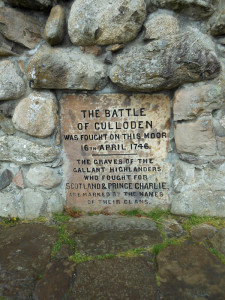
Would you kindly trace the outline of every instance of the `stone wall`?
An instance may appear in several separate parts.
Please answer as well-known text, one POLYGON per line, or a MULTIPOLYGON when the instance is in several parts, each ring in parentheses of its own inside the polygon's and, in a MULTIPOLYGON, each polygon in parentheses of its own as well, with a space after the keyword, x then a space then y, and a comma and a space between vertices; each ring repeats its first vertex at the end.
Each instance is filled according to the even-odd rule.
POLYGON ((63 210, 65 198, 59 101, 63 94, 70 93, 90 95, 143 93, 147 94, 160 93, 169 96, 171 100, 170 144, 167 160, 172 166, 170 174, 170 199, 167 206, 173 213, 187 215, 191 214, 221 216, 225 216, 225 49, 225 5, 224 0, 94 0, 61 1, 57 0, 0 0, 0 216, 6 217, 35 218, 39 216, 47 216, 63 210))

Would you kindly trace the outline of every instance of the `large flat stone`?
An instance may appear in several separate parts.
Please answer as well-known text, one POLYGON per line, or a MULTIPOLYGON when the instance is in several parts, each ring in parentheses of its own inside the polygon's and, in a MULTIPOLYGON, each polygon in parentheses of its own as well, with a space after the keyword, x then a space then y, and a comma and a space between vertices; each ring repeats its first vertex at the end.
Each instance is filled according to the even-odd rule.
POLYGON ((102 62, 92 55, 84 54, 73 48, 62 49, 60 48, 56 49, 47 47, 43 47, 33 56, 28 65, 27 70, 27 76, 31 83, 31 87, 36 88, 63 89, 88 90, 100 90, 107 84, 107 67, 102 62))
POLYGON ((171 246, 161 251, 157 257, 158 270, 158 274, 161 282, 160 289, 162 293, 162 299, 172 300, 177 299, 193 300, 194 299, 225 299, 225 292, 224 288, 225 284, 225 267, 216 256, 214 256, 207 250, 200 246, 184 245, 182 246, 171 246))
POLYGON ((15 226, 0 229, 0 238, 1 242, 0 247, 0 295, 10 299, 19 299, 23 300, 30 299, 38 277, 44 272, 46 266, 50 259, 51 250, 54 242, 57 240, 58 232, 56 229, 51 228, 38 224, 23 224, 15 226))
POLYGON ((119 43, 125 43, 135 38, 140 30, 146 16, 146 6, 144 0, 136 0, 130 1, 116 0, 112 1, 106 0, 95 0, 91 1, 85 0, 76 0, 72 6, 68 22, 68 31, 71 41, 76 45, 86 46, 96 44, 103 45, 107 45, 119 43))
POLYGON ((176 35, 172 35, 149 43, 145 46, 135 47, 117 56, 110 73, 111 80, 116 84, 129 91, 136 91, 149 92, 175 88, 185 83, 202 81, 204 79, 211 79, 217 77, 220 71, 220 64, 214 52, 209 46, 211 43, 206 35, 204 35, 197 30, 189 30, 188 32, 184 32, 176 35))
POLYGON ((47 266, 42 278, 38 282, 36 286, 32 297, 36 300, 41 300, 46 299, 44 300, 57 299, 64 299, 68 293, 74 279, 75 264, 66 260, 56 261, 50 262, 47 266))
POLYGON ((42 162, 49 162, 54 160, 58 156, 59 152, 56 147, 46 146, 39 145, 22 138, 14 136, 2 136, 0 139, 0 150, 1 148, 0 157, 0 161, 9 161, 18 163, 23 164, 28 164, 42 162))
POLYGON ((119 299, 123 300, 138 299, 157 299, 157 287, 154 272, 155 272, 153 264, 148 261, 145 258, 139 257, 137 258, 119 258, 87 262, 82 264, 79 264, 76 269, 76 278, 71 291, 68 297, 69 300, 75 299, 77 300, 106 299, 119 299))
POLYGON ((13 41, 30 49, 32 49, 36 47, 38 43, 42 40, 41 31, 41 23, 36 19, 27 14, 23 13, 18 10, 6 7, 0 7, 0 22, 2 25, 0 28, 0 32, 9 40, 13 41))
POLYGON ((130 249, 153 246, 152 245, 162 242, 162 237, 154 222, 148 219, 133 217, 129 218, 114 216, 106 216, 101 215, 97 216, 89 217, 76 220, 69 227, 69 231, 75 240, 78 249, 82 254, 86 254, 94 256, 108 254, 115 254, 126 251, 130 249))

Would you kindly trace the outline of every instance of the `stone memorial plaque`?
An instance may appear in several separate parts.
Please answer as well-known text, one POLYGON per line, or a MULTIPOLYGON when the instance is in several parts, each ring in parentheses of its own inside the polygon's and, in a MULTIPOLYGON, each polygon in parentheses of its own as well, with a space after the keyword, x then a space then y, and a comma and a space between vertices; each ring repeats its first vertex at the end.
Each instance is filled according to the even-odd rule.
POLYGON ((169 201, 169 179, 170 165, 166 160, 169 144, 170 114, 170 102, 168 97, 162 94, 154 95, 139 94, 130 96, 122 94, 96 96, 90 95, 64 95, 61 101, 61 116, 64 159, 64 172, 66 197, 68 206, 88 211, 100 211, 104 209, 111 211, 118 211, 122 209, 131 209, 138 208, 146 210, 156 207, 167 208, 169 201))

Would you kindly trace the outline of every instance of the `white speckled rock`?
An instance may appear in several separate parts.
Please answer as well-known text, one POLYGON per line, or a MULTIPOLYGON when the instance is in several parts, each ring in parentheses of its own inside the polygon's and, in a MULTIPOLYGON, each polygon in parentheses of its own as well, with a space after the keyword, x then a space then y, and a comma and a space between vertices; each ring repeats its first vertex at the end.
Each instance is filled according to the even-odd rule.
POLYGON ((62 179, 62 177, 58 174, 57 174, 55 170, 51 168, 43 166, 36 166, 30 168, 26 176, 27 180, 32 184, 35 186, 38 186, 43 187, 47 189, 53 188, 57 186, 61 183, 62 179))
POLYGON ((72 6, 68 22, 68 30, 71 41, 76 45, 84 46, 96 44, 101 45, 107 45, 119 43, 126 43, 134 39, 140 30, 146 16, 146 6, 144 0, 134 0, 130 1, 124 0, 76 0, 72 6))
POLYGON ((157 16, 151 17, 145 22, 144 26, 146 29, 146 31, 144 39, 147 40, 158 39, 164 36, 177 33, 179 29, 178 23, 176 18, 168 14, 158 14, 157 16))
POLYGON ((12 62, 8 60, 5 60, 0 62, 0 100, 8 100, 17 99, 19 98, 24 94, 25 90, 25 84, 22 78, 18 75, 16 70, 12 62))
POLYGON ((14 113, 12 121, 16 129, 35 137, 44 138, 51 135, 55 128, 57 120, 57 106, 55 97, 53 93, 44 91, 42 92, 35 92, 31 93, 28 97, 23 99, 17 106, 14 113))
POLYGON ((65 33, 64 33, 66 17, 65 11, 63 7, 59 5, 57 5, 53 7, 51 11, 45 27, 44 34, 44 36, 47 42, 51 45, 55 45, 61 43, 64 37, 65 33))
POLYGON ((36 88, 61 89, 91 90, 100 90, 107 84, 107 67, 102 62, 92 55, 80 53, 79 50, 73 47, 65 49, 59 48, 56 49, 48 47, 43 47, 33 56, 28 65, 27 70, 27 76, 31 83, 31 87, 36 88))
POLYGON ((25 139, 14 136, 2 136, 0 139, 0 161, 9 161, 22 164, 27 164, 45 162, 50 162, 54 160, 58 156, 59 152, 56 147, 44 146, 31 142, 25 139))

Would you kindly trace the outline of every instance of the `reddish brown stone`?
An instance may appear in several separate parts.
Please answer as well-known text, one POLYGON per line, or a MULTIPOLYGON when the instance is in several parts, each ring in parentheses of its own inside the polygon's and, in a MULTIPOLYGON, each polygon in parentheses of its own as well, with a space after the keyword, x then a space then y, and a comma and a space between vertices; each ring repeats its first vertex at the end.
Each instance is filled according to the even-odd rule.
POLYGON ((17 186, 23 189, 24 188, 24 184, 23 177, 21 169, 13 179, 13 183, 17 186))
POLYGON ((85 53, 88 54, 92 54, 96 56, 100 56, 102 53, 101 47, 96 45, 92 46, 88 46, 82 47, 79 48, 85 53))
POLYGON ((61 135, 60 128, 61 127, 57 126, 57 130, 55 138, 55 143, 58 147, 61 143, 61 135))

